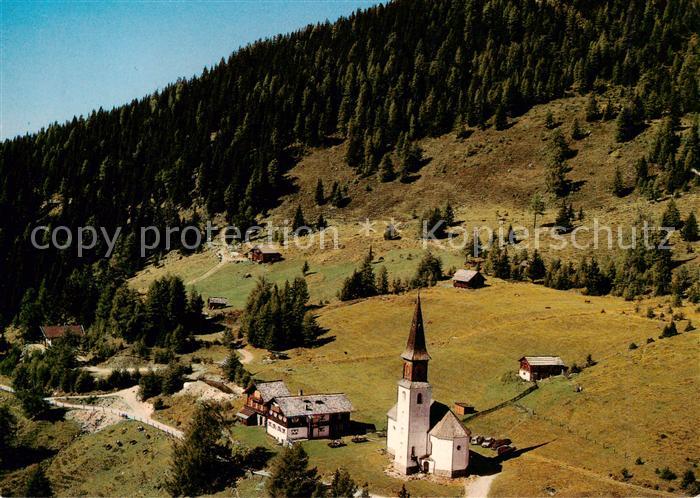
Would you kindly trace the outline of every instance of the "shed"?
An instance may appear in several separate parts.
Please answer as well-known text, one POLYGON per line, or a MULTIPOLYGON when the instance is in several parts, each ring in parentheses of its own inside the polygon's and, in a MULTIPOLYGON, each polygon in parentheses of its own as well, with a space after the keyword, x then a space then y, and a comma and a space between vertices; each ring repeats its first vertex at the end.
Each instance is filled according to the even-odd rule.
POLYGON ((464 402, 454 402, 454 411, 457 415, 462 416, 469 414, 475 413, 476 411, 474 406, 464 402))
POLYGON ((554 375, 561 375, 566 372, 567 368, 562 359, 558 356, 525 356, 520 359, 519 375, 523 380, 530 381, 535 381, 544 379, 554 375))
POLYGON ((460 269, 456 271, 452 279, 453 286, 457 288, 478 288, 483 287, 485 283, 485 279, 481 272, 477 270, 460 269))
POLYGON ((282 256, 278 249, 273 246, 269 245, 254 245, 248 253, 248 257, 253 261, 259 263, 273 263, 281 260, 282 256))

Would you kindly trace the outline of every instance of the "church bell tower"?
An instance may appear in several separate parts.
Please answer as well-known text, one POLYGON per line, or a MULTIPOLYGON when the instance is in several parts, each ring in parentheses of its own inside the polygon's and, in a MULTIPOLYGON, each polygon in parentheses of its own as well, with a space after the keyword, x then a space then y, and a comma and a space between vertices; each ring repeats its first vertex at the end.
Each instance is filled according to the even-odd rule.
POLYGON ((400 473, 409 474, 419 470, 419 459, 429 453, 428 442, 428 432, 430 428, 430 407, 432 400, 431 386, 428 382, 428 364, 430 357, 427 351, 421 307, 420 296, 418 296, 406 347, 401 356, 404 362, 402 379, 398 381, 396 413, 396 442, 394 458, 394 466, 400 473))

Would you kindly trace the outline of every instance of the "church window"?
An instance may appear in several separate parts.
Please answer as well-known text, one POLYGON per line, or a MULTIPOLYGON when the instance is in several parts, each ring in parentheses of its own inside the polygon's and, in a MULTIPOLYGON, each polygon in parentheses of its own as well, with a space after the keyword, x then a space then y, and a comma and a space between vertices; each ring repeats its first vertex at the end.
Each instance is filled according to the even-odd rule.
POLYGON ((402 391, 402 398, 405 402, 406 398, 406 392, 404 391, 402 391))
POLYGON ((417 396, 417 404, 422 404, 423 400, 422 397, 422 393, 418 393, 417 396))

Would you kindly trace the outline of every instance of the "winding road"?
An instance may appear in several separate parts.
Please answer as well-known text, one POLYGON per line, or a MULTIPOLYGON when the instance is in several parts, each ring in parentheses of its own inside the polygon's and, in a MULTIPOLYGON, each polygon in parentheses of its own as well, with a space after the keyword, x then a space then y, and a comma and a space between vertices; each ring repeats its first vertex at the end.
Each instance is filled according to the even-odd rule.
MULTIPOLYGON (((85 395, 54 397, 43 398, 48 404, 59 407, 71 409, 109 413, 115 414, 123 418, 131 420, 135 420, 160 430, 178 439, 183 439, 184 435, 182 431, 153 419, 151 416, 153 411, 152 405, 139 400, 137 396, 138 385, 133 387, 112 393, 96 395, 85 395), (119 399, 130 408, 128 410, 119 410, 114 408, 75 403, 71 403, 58 400, 69 399, 105 398, 114 397, 119 399)), ((14 393, 14 389, 9 386, 4 385, 0 385, 0 390, 10 393, 14 393)))

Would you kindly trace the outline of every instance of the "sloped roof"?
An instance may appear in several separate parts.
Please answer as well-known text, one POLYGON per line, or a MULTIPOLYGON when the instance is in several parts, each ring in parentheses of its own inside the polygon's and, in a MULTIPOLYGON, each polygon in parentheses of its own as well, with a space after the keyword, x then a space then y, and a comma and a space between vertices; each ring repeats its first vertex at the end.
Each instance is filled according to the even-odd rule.
POLYGON ((475 270, 460 269, 455 272, 452 278, 453 281, 468 282, 481 273, 475 270))
POLYGON ((460 437, 469 437, 470 433, 462 424, 452 411, 448 410, 439 422, 429 431, 429 435, 442 439, 452 439, 460 437))
POLYGON ((520 361, 525 360, 532 366, 566 366, 562 359, 558 356, 526 356, 522 358, 521 357, 520 361))
POLYGON ((427 361, 431 358, 427 351, 422 314, 420 295, 417 299, 410 331, 406 347, 401 356, 404 359, 410 361, 427 361))
POLYGON ((336 413, 351 412, 353 408, 351 403, 345 394, 317 394, 315 395, 285 396, 275 398, 274 402, 279 408, 283 415, 287 417, 329 414, 336 413))
POLYGON ((42 333, 47 339, 51 339, 60 338, 70 334, 74 335, 83 336, 84 334, 84 328, 80 325, 60 325, 58 326, 41 326, 40 329, 42 333))
POLYGON ((256 382, 252 389, 258 391, 264 403, 267 403, 278 397, 291 395, 291 393, 284 382, 280 380, 274 380, 276 381, 262 382, 256 382))
POLYGON ((394 406, 387 412, 388 419, 389 418, 395 421, 396 420, 397 410, 397 404, 392 405, 394 406))
POLYGON ((228 305, 228 299, 223 297, 210 297, 209 299, 208 297, 208 302, 214 304, 221 304, 228 305))
POLYGON ((265 254, 280 254, 279 250, 277 247, 270 245, 256 245, 251 248, 251 251, 256 250, 256 249, 265 254))

